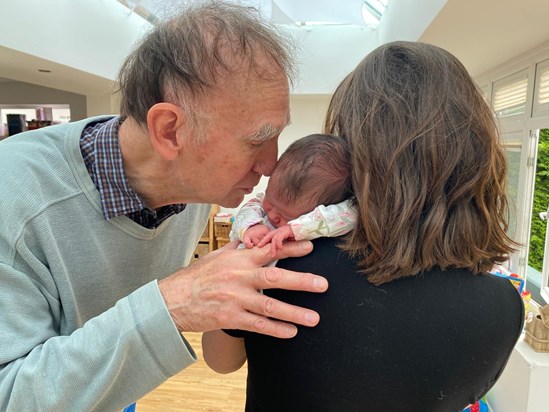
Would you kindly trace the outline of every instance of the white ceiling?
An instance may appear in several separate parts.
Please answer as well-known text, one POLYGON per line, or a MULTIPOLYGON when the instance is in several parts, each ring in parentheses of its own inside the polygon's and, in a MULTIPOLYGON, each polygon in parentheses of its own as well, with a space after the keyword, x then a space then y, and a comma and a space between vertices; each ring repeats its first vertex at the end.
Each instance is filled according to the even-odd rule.
MULTIPOLYGON (((549 0, 448 0, 442 9, 419 38, 419 40, 435 44, 447 49, 458 57, 475 77, 541 44, 549 41, 549 0)), ((112 80, 77 69, 5 47, 0 46, 0 77, 21 81, 87 95, 108 93, 112 87, 112 80), (37 69, 50 69, 52 73, 40 73, 37 69)), ((332 71, 340 78, 341 74, 328 66, 323 68, 325 78, 330 78, 332 71)), ((339 67, 346 62, 334 61, 333 68, 339 67)), ((337 40, 332 43, 337 47, 337 40)))
POLYGON ((10 79, 62 90, 79 94, 88 95, 109 93, 113 86, 112 80, 45 59, 8 48, 0 46, 0 81, 6 81, 6 79, 10 79), (51 70, 51 73, 43 73, 38 71, 38 69, 44 69, 51 70))
POLYGON ((456 55, 468 69, 471 75, 475 78, 487 71, 496 67, 540 45, 549 41, 549 0, 450 0, 423 34, 419 40, 441 46, 456 55))

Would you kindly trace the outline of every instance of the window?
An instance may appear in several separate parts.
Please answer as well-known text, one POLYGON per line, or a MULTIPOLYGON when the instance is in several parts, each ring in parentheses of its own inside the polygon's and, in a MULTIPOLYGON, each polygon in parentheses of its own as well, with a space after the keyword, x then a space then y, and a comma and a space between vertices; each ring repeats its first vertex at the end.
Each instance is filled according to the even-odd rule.
POLYGON ((39 106, 31 105, 0 105, 0 139, 9 135, 9 131, 7 119, 7 114, 17 114, 24 115, 26 123, 33 120, 50 120, 53 124, 70 122, 70 105, 58 104, 47 104, 39 106))
POLYGON ((533 109, 533 116, 548 115, 549 113, 549 59, 536 65, 536 74, 534 94, 533 109))
POLYGON ((520 244, 519 248, 511 257, 509 264, 510 269, 526 279, 526 289, 532 293, 532 298, 541 304, 549 300, 549 242, 547 213, 549 206, 549 42, 543 48, 517 62, 510 65, 508 69, 496 68, 493 72, 476 81, 483 85, 481 91, 485 94, 497 115, 508 164, 508 181, 510 208, 509 235, 520 244))
POLYGON ((526 69, 516 74, 495 82, 493 86, 492 105, 498 117, 504 117, 526 113, 526 107, 528 83, 528 73, 526 69))
POLYGON ((388 4, 388 0, 365 0, 363 4, 362 11, 362 17, 364 21, 368 24, 375 25, 379 23, 386 9, 388 4))
POLYGON ((541 289, 540 293, 545 302, 549 303, 549 216, 548 212, 544 212, 544 216, 546 224, 545 231, 546 229, 545 238, 545 247, 544 251, 545 251, 543 263, 543 267, 541 279, 540 283, 541 289))
POLYGON ((536 300, 541 301, 542 291, 547 292, 548 282, 547 276, 549 261, 547 257, 549 254, 549 247, 547 231, 547 211, 549 207, 549 192, 547 189, 549 186, 549 129, 542 129, 532 133, 534 148, 533 155, 528 163, 527 167, 532 169, 531 177, 533 188, 531 199, 531 216, 528 245, 528 258, 526 271, 527 275, 527 287, 532 293, 536 300))
MULTIPOLYGON (((358 1, 337 2, 323 1, 320 7, 314 1, 274 0, 268 2, 255 0, 243 0, 242 3, 259 8, 263 14, 270 18, 274 23, 285 24, 315 25, 338 24, 355 24, 375 27, 379 24, 390 0, 364 0, 361 7, 358 1)), ((146 1, 142 0, 119 0, 117 1, 149 22, 155 24, 162 17, 159 12, 163 10, 169 10, 171 0, 146 1)))
POLYGON ((481 92, 485 100, 488 101, 488 85, 483 85, 485 86, 480 87, 481 92))
POLYGON ((4 108, 0 107, 0 138, 4 137, 9 135, 8 120, 8 115, 16 114, 25 116, 25 120, 28 119, 36 119, 36 113, 35 109, 15 107, 11 108, 4 108))
POLYGON ((508 163, 508 184, 510 217, 509 218, 509 235, 514 238, 517 231, 517 206, 519 202, 520 175, 521 169, 522 145, 520 139, 504 144, 505 148, 505 153, 508 163))

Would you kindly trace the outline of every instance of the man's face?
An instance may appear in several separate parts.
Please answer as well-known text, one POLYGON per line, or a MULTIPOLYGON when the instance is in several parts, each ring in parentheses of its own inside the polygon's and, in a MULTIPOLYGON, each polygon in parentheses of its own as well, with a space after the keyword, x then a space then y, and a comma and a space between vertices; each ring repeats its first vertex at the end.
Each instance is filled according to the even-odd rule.
POLYGON ((245 79, 237 78, 233 81, 227 80, 213 94, 204 99, 203 109, 209 121, 204 131, 204 139, 203 143, 189 142, 182 157, 179 180, 181 186, 186 192, 191 194, 189 202, 215 203, 225 207, 236 207, 241 203, 245 195, 250 193, 260 180, 261 175, 270 175, 276 163, 278 151, 278 137, 282 130, 289 122, 289 96, 288 83, 285 77, 274 80, 263 80, 251 75, 245 79))

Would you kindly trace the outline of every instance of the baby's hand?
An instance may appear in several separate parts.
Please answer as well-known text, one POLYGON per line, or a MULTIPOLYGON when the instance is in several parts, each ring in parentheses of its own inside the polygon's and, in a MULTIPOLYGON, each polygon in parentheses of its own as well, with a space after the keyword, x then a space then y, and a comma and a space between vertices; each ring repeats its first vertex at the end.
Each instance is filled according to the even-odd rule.
POLYGON ((288 239, 292 239, 294 237, 294 233, 289 225, 279 226, 277 229, 271 231, 264 235, 263 239, 259 242, 258 246, 261 247, 271 242, 271 253, 274 258, 277 248, 281 249, 284 241, 288 239))
POLYGON ((263 224, 257 224, 250 227, 244 232, 243 238, 243 242, 246 248, 252 248, 260 242, 270 231, 269 227, 263 224))

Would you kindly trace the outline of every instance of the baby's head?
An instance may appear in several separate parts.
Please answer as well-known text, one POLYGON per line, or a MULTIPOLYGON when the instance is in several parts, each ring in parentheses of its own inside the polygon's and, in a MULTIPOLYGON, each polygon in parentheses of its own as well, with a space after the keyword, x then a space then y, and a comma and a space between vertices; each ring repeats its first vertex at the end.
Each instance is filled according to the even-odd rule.
POLYGON ((302 138, 292 143, 281 156, 276 165, 269 180, 263 205, 270 222, 276 227, 282 226, 294 219, 313 210, 316 206, 321 205, 337 204, 350 196, 350 155, 348 145, 345 138, 322 134, 314 134, 302 138))

